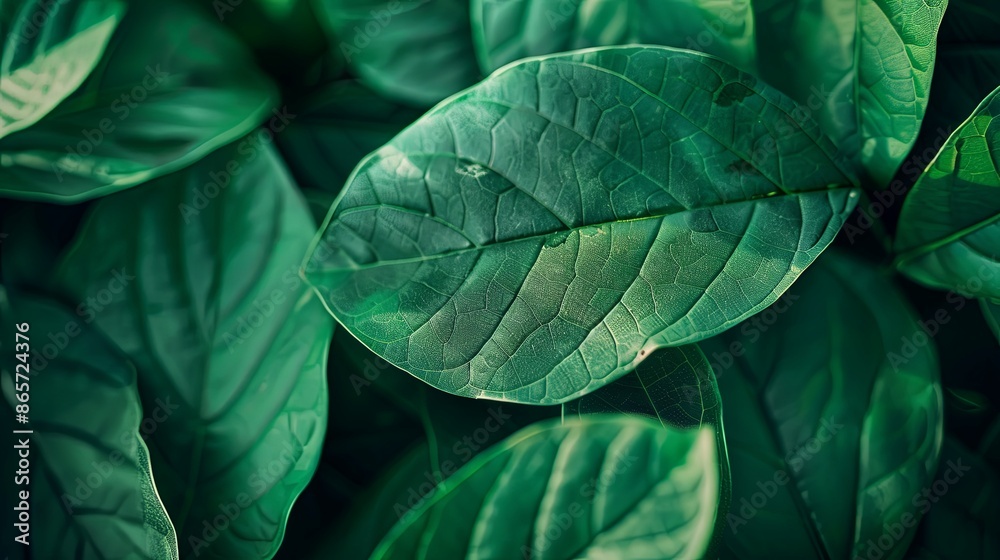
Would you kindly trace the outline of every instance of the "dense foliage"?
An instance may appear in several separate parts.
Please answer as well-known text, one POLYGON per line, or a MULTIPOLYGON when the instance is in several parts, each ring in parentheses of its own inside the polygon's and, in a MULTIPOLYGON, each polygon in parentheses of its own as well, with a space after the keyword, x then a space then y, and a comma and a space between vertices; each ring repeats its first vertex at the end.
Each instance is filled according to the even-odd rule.
POLYGON ((17 559, 677 559, 1000 559, 1000 121, 1000 12, 991 0, 215 0, 9 0, 0 6, 0 292, 3 416, 13 434, 4 456, 4 550, 17 559))

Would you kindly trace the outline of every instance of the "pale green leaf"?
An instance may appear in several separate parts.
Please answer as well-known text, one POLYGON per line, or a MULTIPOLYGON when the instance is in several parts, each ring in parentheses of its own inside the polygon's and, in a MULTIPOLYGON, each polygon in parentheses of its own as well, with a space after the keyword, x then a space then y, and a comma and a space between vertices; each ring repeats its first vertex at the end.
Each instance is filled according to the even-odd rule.
POLYGON ((11 5, 3 7, 3 20, 0 25, 3 54, 0 60, 0 138, 30 126, 42 118, 83 83, 100 59, 125 10, 125 3, 117 1, 73 0, 7 0, 11 5))
POLYGON ((598 416, 561 424, 546 421, 526 428, 484 453, 440 484, 420 507, 404 516, 372 555, 372 560, 426 558, 472 559, 477 558, 534 558, 539 560, 581 558, 628 558, 632 560, 700 559, 711 537, 719 492, 714 441, 711 431, 666 429, 645 419, 598 416))

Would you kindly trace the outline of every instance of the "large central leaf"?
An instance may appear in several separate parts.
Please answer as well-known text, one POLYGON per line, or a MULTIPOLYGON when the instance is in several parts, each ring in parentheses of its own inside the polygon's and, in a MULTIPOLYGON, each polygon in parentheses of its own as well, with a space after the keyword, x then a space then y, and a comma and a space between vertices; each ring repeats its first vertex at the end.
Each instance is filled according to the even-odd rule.
POLYGON ((446 101, 359 164, 329 215, 307 266, 307 274, 339 321, 380 356, 439 388, 460 395, 536 403, 560 403, 603 385, 631 370, 656 347, 696 341, 726 329, 774 301, 829 243, 857 199, 815 126, 794 121, 795 104, 775 90, 713 57, 663 47, 631 47, 589 50, 523 61, 446 101))

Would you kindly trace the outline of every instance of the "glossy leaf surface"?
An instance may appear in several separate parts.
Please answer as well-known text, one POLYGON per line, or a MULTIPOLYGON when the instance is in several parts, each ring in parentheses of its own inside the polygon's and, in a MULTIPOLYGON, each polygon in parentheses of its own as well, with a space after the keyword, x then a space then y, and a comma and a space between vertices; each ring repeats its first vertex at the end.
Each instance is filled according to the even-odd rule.
POLYGON ((562 405, 564 419, 590 414, 611 413, 649 417, 659 422, 666 428, 686 429, 708 427, 714 431, 718 456, 720 488, 720 512, 713 538, 718 544, 722 535, 731 496, 731 478, 723 425, 722 402, 711 365, 696 344, 657 350, 631 373, 596 391, 562 405))
POLYGON ((807 107, 809 116, 820 123, 838 147, 838 158, 857 163, 875 188, 887 185, 915 142, 927 107, 935 59, 936 34, 947 4, 946 0, 907 0, 892 2, 873 0, 805 0, 794 2, 779 0, 762 0, 754 3, 759 76, 807 107))
POLYGON ((829 243, 856 201, 856 192, 828 155, 829 145, 814 127, 800 127, 787 116, 795 106, 776 91, 712 57, 667 48, 632 47, 593 50, 523 61, 438 106, 360 164, 337 200, 313 249, 307 275, 339 322, 380 356, 440 389, 460 395, 538 404, 558 404, 607 384, 633 368, 656 348, 692 342, 718 333, 773 302, 829 243))

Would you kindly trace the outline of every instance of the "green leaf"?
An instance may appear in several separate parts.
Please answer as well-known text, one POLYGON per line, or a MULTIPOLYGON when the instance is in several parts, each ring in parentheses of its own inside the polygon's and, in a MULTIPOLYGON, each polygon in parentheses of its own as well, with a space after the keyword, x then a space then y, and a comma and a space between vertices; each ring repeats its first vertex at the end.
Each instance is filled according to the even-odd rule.
MULTIPOLYGON (((866 558, 869 540, 880 541, 886 524, 897 522, 905 513, 920 517, 910 500, 931 482, 938 462, 942 436, 942 397, 934 348, 901 294, 871 266, 833 252, 825 254, 778 304, 737 328, 700 344, 714 367, 725 408, 726 435, 733 481, 733 494, 726 535, 730 558, 747 559, 770 557, 779 541, 783 557, 801 559, 866 558)), ((884 560, 900 558, 913 530, 893 538, 894 547, 884 560)))
POLYGON ((270 558, 279 547, 290 507, 317 467, 327 419, 325 371, 332 322, 296 272, 315 229, 304 203, 272 148, 260 146, 250 153, 251 138, 218 151, 187 170, 97 201, 57 270, 53 283, 62 296, 80 303, 76 312, 102 329, 137 364, 140 394, 146 409, 170 401, 176 409, 150 437, 153 466, 184 555, 205 558, 270 558), (227 529, 214 530, 219 515, 230 517, 227 529))
POLYGON ((721 428, 722 420, 722 405, 711 367, 704 355, 696 345, 688 345, 659 350, 638 366, 635 371, 597 391, 562 405, 564 417, 576 417, 587 414, 602 413, 618 413, 644 416, 659 421, 664 427, 687 428, 701 428, 704 424, 721 428))
POLYGON ((990 328, 1000 341, 1000 304, 991 301, 986 299, 980 299, 980 303, 982 308, 985 319, 990 328))
POLYGON ((927 286, 980 297, 1000 297, 1000 174, 997 167, 997 159, 1000 155, 1000 112, 1000 87, 986 98, 960 128, 954 132, 908 194, 901 212, 895 248, 898 255, 896 266, 907 276, 927 286))
POLYGON ((650 2, 630 0, 614 2, 579 2, 563 0, 532 0, 513 2, 505 0, 472 0, 472 29, 481 68, 487 73, 518 59, 591 47, 636 44, 652 44, 697 50, 715 55, 744 70, 751 71, 757 63, 753 16, 749 0, 722 1, 714 0, 677 0, 650 2))
POLYGON ((33 0, 9 0, 10 5, 3 8, 0 24, 0 43, 3 47, 3 54, 0 58, 0 138, 28 127, 40 120, 80 85, 95 67, 125 10, 125 3, 116 1, 64 0, 59 1, 33 0))
POLYGON ((364 485, 367 491, 354 493, 352 509, 344 514, 341 523, 320 527, 322 537, 314 538, 315 551, 310 555, 317 558, 367 559, 380 541, 399 518, 421 503, 438 482, 447 478, 491 445, 514 433, 518 429, 559 415, 558 407, 519 406, 514 404, 462 398, 432 389, 419 380, 381 360, 342 329, 335 333, 331 354, 338 360, 329 365, 331 411, 323 462, 344 473, 345 477, 364 485), (415 442, 422 442, 418 449, 409 449, 415 442))
MULTIPOLYGON (((97 68, 78 90, 32 127, 0 138, 0 196, 63 203, 72 203, 115 192, 190 165, 217 148, 238 139, 269 117, 277 96, 273 85, 254 65, 249 53, 231 34, 192 5, 153 3, 133 3, 97 68)), ((283 121, 271 116, 274 126, 283 126, 283 121)))
POLYGON ((696 344, 657 350, 631 373, 604 387, 585 396, 562 405, 563 417, 578 417, 586 414, 617 413, 644 416, 658 421, 666 428, 682 429, 711 427, 714 433, 718 458, 720 489, 720 504, 713 539, 721 539, 731 498, 731 477, 723 426, 722 402, 711 365, 696 344))
POLYGON ((426 107, 476 82, 480 78, 472 44, 468 2, 463 0, 319 0, 316 5, 317 13, 331 34, 331 43, 365 84, 386 97, 416 106, 426 107))
POLYGON ((509 558, 529 556, 536 558, 700 558, 710 539, 719 493, 712 431, 676 431, 640 418, 596 417, 564 423, 546 422, 528 427, 481 455, 443 483, 417 510, 403 517, 373 554, 372 559, 407 558, 509 558))
POLYGON ((439 105, 359 165, 332 209, 307 266, 307 276, 340 322, 378 355, 440 389, 460 395, 536 404, 559 404, 611 382, 631 370, 657 347, 685 344, 718 333, 773 302, 829 243, 858 198, 828 154, 829 145, 813 127, 798 128, 790 118, 794 105, 774 89, 712 57, 667 48, 631 47, 592 50, 527 60, 496 73, 477 86, 439 105))
POLYGON ((914 505, 927 513, 906 556, 912 560, 984 560, 1000 557, 1000 538, 995 529, 1000 525, 1000 476, 976 454, 966 448, 956 440, 950 437, 945 439, 941 462, 934 485, 928 488, 929 493, 914 499, 914 505))
POLYGON ((781 0, 755 0, 753 4, 759 76, 809 109, 809 113, 833 139, 843 159, 857 162, 878 187, 886 186, 915 142, 927 107, 932 75, 935 67, 935 38, 948 0, 903 0, 892 2, 877 0, 804 0, 796 2, 781 0))
MULTIPOLYGON (((157 492, 140 426, 154 422, 148 412, 144 419, 136 389, 136 370, 114 346, 77 316, 51 302, 17 293, 10 296, 0 288, 5 345, 0 411, 13 430, 33 430, 31 434, 13 433, 4 460, 27 457, 29 467, 5 469, 7 473, 23 470, 25 485, 13 473, 4 486, 5 503, 10 509, 22 503, 20 492, 28 492, 30 533, 27 547, 12 540, 22 533, 5 524, 2 535, 13 558, 73 558, 79 560, 102 560, 112 558, 177 559, 177 537, 157 492), (13 424, 16 407, 27 407, 28 424, 13 424), (14 357, 15 349, 31 355, 24 363, 14 357), (27 329, 14 329, 27 322, 27 329), (25 402, 18 395, 29 396, 25 402)), ((5 520, 15 520, 9 509, 5 520)))

